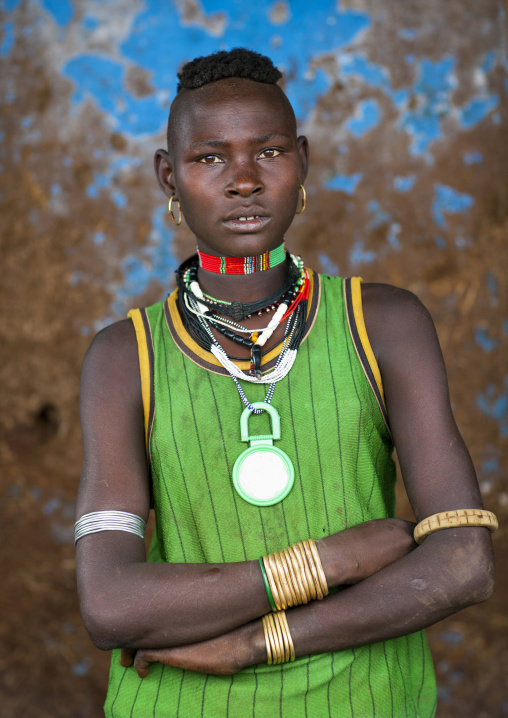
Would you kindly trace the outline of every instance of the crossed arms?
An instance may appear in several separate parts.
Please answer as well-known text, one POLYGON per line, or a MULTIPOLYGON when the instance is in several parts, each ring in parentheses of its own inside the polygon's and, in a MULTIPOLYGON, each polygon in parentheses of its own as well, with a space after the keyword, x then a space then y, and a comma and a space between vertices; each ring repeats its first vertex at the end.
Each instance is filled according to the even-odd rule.
MULTIPOLYGON (((123 663, 131 662, 136 650, 136 669, 144 676, 153 660, 200 672, 226 674, 267 660, 260 617, 270 610, 258 561, 223 564, 146 564, 144 542, 125 532, 106 532, 85 536, 77 545, 78 587, 84 622, 94 643, 102 649, 124 648, 123 663)), ((411 538, 413 525, 394 518, 365 523, 316 542, 329 585, 348 588, 323 600, 289 610, 287 616, 297 655, 325 652, 377 642, 417 631, 464 607, 487 599, 492 591, 493 573, 492 547, 487 528, 448 529, 428 537, 417 549, 411 538)), ((406 489, 417 520, 444 510, 483 507, 472 463, 455 424, 450 406, 445 368, 431 318, 412 294, 383 285, 367 284, 362 287, 365 320, 370 340, 380 367, 390 422, 406 489)), ((83 364, 82 413, 85 458, 76 516, 97 510, 118 509, 148 517, 149 497, 136 336, 129 320, 104 329, 94 340, 83 364)))

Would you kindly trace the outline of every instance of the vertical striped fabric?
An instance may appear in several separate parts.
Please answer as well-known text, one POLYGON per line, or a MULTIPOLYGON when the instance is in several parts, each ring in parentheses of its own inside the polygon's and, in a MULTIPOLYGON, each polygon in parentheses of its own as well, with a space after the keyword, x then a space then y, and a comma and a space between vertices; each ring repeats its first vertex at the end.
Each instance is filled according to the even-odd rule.
MULTIPOLYGON (((322 298, 315 324, 300 350, 290 374, 277 385, 272 403, 281 415, 281 440, 276 444, 290 456, 295 468, 295 484, 289 495, 277 505, 260 508, 243 501, 234 491, 231 478, 234 461, 247 446, 240 440, 240 416, 244 408, 232 380, 201 368, 182 354, 170 336, 161 303, 147 309, 154 346, 155 419, 151 436, 151 464, 157 528, 149 559, 176 562, 229 562, 252 560, 306 538, 317 539, 368 520, 393 516, 395 471, 391 456, 393 448, 380 410, 353 346, 348 327, 342 280, 321 275, 322 298)), ((250 718, 414 717, 429 718, 435 714, 436 690, 432 664, 424 632, 385 642, 339 652, 302 657, 284 666, 257 665, 230 677, 214 677, 153 664, 149 676, 141 682, 133 668, 121 668, 118 651, 114 651, 105 712, 108 717, 250 718)), ((252 435, 269 433, 268 415, 252 416, 249 425, 252 435)), ((265 387, 243 383, 249 401, 263 401, 265 387)))

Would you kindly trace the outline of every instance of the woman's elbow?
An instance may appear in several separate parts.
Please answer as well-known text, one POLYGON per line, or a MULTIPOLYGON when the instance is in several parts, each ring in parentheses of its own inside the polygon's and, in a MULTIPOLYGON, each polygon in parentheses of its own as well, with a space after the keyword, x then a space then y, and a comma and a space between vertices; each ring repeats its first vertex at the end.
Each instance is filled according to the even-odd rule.
POLYGON ((453 553, 453 571, 457 580, 455 584, 454 597, 461 608, 487 601, 492 596, 494 584, 495 572, 494 558, 491 538, 486 529, 482 528, 476 529, 459 529, 458 533, 463 532, 464 542, 455 546, 453 553), (468 535, 464 536, 467 530, 468 535))
POLYGON ((124 647, 129 643, 127 636, 129 626, 124 612, 120 612, 111 599, 106 596, 101 596, 98 591, 94 596, 80 597, 80 606, 83 623, 91 640, 95 646, 101 650, 106 651, 124 647))

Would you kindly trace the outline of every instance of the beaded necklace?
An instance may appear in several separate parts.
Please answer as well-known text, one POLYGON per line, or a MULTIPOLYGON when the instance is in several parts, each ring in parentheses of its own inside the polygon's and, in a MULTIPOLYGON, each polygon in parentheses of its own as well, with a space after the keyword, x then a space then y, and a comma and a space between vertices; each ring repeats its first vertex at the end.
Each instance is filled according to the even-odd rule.
POLYGON ((272 303, 277 302, 276 312, 266 327, 258 329, 246 328, 222 315, 236 303, 227 303, 204 295, 197 280, 197 265, 188 261, 177 270, 177 282, 181 295, 181 306, 187 327, 202 346, 213 354, 233 379, 245 408, 240 419, 241 439, 251 444, 238 457, 233 468, 233 484, 239 495, 249 503, 259 506, 270 506, 282 500, 291 490, 294 480, 294 468, 290 459, 285 452, 272 444, 274 440, 280 439, 280 416, 271 404, 276 384, 288 374, 294 363, 305 329, 310 280, 301 258, 290 255, 291 262, 287 281, 275 294, 252 305, 240 305, 243 313, 258 305, 268 311, 273 310, 272 303), (282 347, 273 370, 263 376, 260 371, 262 348, 280 323, 287 319, 282 347), (234 341, 250 348, 252 360, 249 373, 243 372, 229 357, 212 332, 212 327, 234 341), (251 414, 260 414, 268 411, 272 424, 272 434, 250 437, 248 430, 248 419, 251 414), (247 398, 239 380, 269 385, 263 402, 251 403, 247 398), (232 331, 229 327, 252 336, 249 340, 232 331), (259 476, 269 477, 269 481, 259 481, 259 476))
MULTIPOLYGON (((178 270, 179 285, 184 286, 183 303, 184 313, 192 315, 186 317, 201 345, 209 351, 213 351, 214 343, 210 344, 210 334, 207 322, 213 325, 218 331, 229 339, 251 350, 251 374, 259 379, 261 375, 261 367, 262 349, 279 324, 293 314, 304 297, 305 289, 308 284, 308 278, 301 259, 291 255, 292 266, 296 267, 297 275, 292 285, 277 302, 277 310, 267 327, 257 329, 246 328, 234 321, 220 316, 227 305, 222 303, 218 304, 211 296, 204 303, 204 295, 197 281, 197 277, 193 267, 187 267, 184 271, 178 270), (233 329, 245 334, 251 334, 250 339, 234 333, 233 329), (214 308, 215 314, 209 309, 210 305, 214 308), (200 326, 195 325, 197 319, 200 326)), ((274 305, 270 305, 263 309, 270 311, 274 305)), ((257 313, 262 314, 263 308, 257 313)))
POLYGON ((281 245, 260 255, 245 257, 234 257, 214 256, 206 254, 197 249, 200 266, 207 271, 223 274, 244 275, 266 270, 276 266, 285 261, 286 253, 284 241, 281 245))

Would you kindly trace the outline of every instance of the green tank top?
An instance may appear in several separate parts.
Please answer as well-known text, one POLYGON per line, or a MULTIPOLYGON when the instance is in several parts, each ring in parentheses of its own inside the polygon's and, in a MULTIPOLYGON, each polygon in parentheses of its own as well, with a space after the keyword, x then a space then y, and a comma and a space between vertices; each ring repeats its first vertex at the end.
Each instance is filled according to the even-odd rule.
MULTIPOLYGON (((295 469, 295 483, 287 498, 274 506, 258 507, 244 501, 234 490, 231 477, 234 463, 246 446, 240 439, 240 417, 244 407, 233 382, 211 354, 201 349, 184 329, 176 305, 176 292, 165 302, 131 313, 138 337, 146 431, 156 523, 156 529, 148 560, 183 563, 249 561, 307 538, 317 539, 369 520, 394 516, 395 470, 379 371, 364 328, 360 280, 313 275, 306 334, 290 373, 277 384, 272 403, 281 416, 281 439, 275 444, 289 455, 295 469)), ((152 664, 148 677, 140 681, 133 667, 120 667, 118 650, 113 652, 105 714, 112 718, 158 716, 166 718, 251 718, 372 717, 435 716, 436 690, 433 667, 424 632, 418 633, 358 648, 302 657, 281 666, 255 665, 233 676, 218 677, 152 664)), ((250 434, 270 433, 267 413, 249 418, 250 434)), ((250 402, 263 401, 267 386, 241 383, 250 402)), ((272 368, 278 352, 274 350, 263 359, 263 372, 272 368)))

